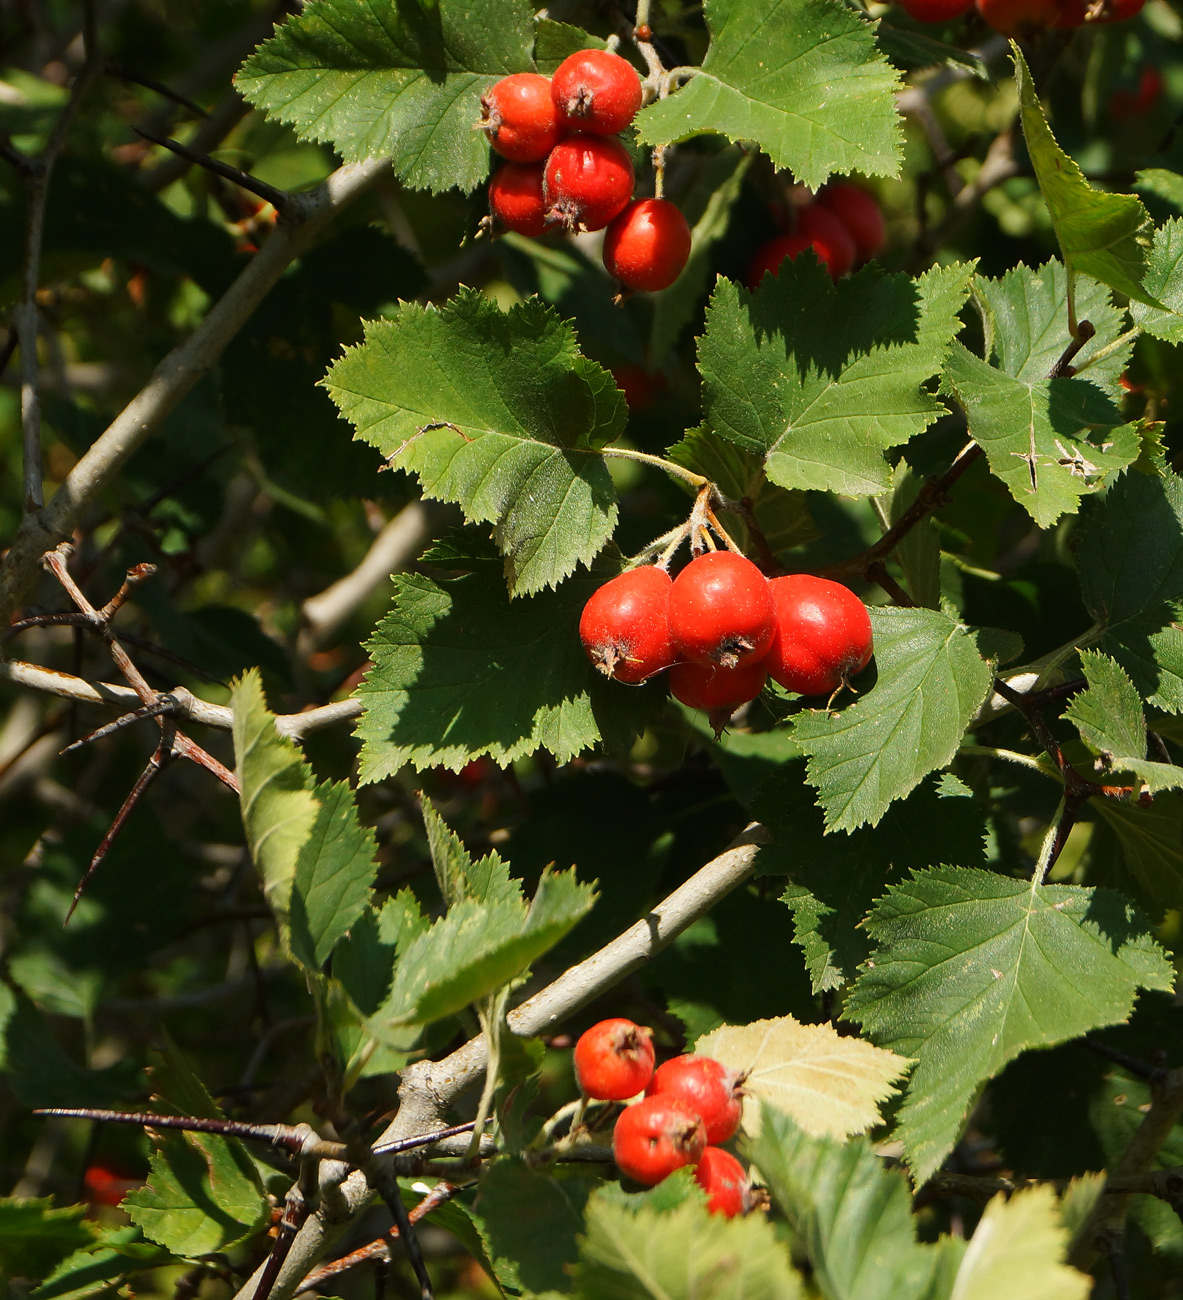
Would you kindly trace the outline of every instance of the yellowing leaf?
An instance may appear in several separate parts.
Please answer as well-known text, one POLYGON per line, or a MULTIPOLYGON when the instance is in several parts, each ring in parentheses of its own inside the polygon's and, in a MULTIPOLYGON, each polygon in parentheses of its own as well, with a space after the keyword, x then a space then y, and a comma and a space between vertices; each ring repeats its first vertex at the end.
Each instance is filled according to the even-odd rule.
POLYGON ((840 1138, 865 1131, 881 1121, 879 1104, 897 1092, 894 1084, 909 1067, 907 1059, 852 1037, 842 1037, 830 1025, 803 1025, 789 1015, 736 1027, 723 1026, 697 1041, 696 1051, 747 1073, 744 1125, 750 1134, 758 1128, 759 1101, 763 1099, 792 1117, 810 1135, 840 1138))
POLYGON ((1053 1190, 1046 1185, 1016 1194, 1008 1201, 1000 1194, 989 1203, 961 1261, 949 1300, 1085 1300, 1091 1291, 1092 1279, 1061 1262, 1068 1245, 1068 1233, 1060 1218, 1053 1190))

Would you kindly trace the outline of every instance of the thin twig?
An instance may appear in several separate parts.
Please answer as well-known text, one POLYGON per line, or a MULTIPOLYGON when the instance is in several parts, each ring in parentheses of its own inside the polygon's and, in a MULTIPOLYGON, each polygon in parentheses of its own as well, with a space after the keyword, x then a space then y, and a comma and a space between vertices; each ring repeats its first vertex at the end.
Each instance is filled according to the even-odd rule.
POLYGON ((120 80, 140 85, 185 108, 199 117, 208 119, 209 113, 193 100, 156 79, 120 64, 108 62, 103 66, 105 74, 120 80))
POLYGON ((224 163, 168 137, 160 136, 137 127, 132 127, 137 134, 155 144, 256 195, 272 205, 281 215, 291 209, 293 195, 268 184, 239 169, 224 163))

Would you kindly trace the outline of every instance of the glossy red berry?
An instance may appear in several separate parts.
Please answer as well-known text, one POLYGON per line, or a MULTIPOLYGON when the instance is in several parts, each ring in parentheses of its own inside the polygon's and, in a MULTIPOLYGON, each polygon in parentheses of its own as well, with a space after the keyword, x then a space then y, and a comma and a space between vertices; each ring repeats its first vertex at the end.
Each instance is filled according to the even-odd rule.
POLYGON ((584 1096, 595 1099, 619 1101, 632 1097, 643 1091, 653 1075, 655 1059, 651 1030, 626 1019, 616 1018, 599 1022, 581 1035, 574 1048, 574 1067, 580 1089, 584 1096))
POLYGON ((668 1060, 656 1070, 646 1090, 647 1097, 676 1098, 691 1108, 703 1120, 709 1144, 716 1145, 729 1139, 738 1129, 742 1115, 742 1075, 710 1057, 688 1054, 668 1060))
POLYGON ((626 571, 596 590, 585 605, 580 618, 580 638, 590 661, 605 674, 625 683, 636 684, 670 666, 677 658, 669 630, 668 609, 672 584, 668 573, 654 565, 645 565, 626 571))
POLYGON ((699 1116, 681 1100, 669 1097, 648 1097, 642 1101, 627 1107, 617 1120, 613 1135, 613 1157, 623 1174, 647 1186, 656 1185, 678 1168, 698 1163, 707 1144, 705 1128, 699 1116))
POLYGON ((714 551, 693 559, 675 578, 669 595, 669 626, 676 650, 688 660, 730 668, 761 659, 772 641, 774 606, 766 579, 754 563, 734 551, 714 551))
POLYGON ((515 73, 500 80, 481 96, 482 114, 476 126, 486 131, 492 148, 502 156, 517 162, 540 161, 547 157, 561 137, 564 127, 553 101, 549 79, 536 73, 515 73))
POLYGON ((745 1212, 748 1207, 750 1183, 746 1172, 738 1160, 728 1152, 717 1146, 708 1145, 695 1169, 695 1180, 706 1193, 709 1212, 726 1218, 733 1218, 745 1212))
POLYGON ((629 62, 617 54, 601 49, 587 49, 571 54, 559 66, 552 79, 551 92, 557 111, 572 127, 594 134, 612 135, 624 129, 632 120, 641 104, 643 91, 639 75, 629 62))
POLYGON ((806 237, 818 252, 819 258, 825 262, 832 278, 838 279, 853 267, 857 254, 856 244, 847 227, 836 214, 824 205, 813 202, 800 208, 797 213, 797 233, 806 237))
POLYGON ((976 6, 979 14, 986 23, 1006 36, 1020 38, 1056 26, 1061 17, 1061 0, 976 0, 976 6))
POLYGON ((548 222, 558 223, 567 229, 591 231, 602 229, 623 210, 631 197, 634 183, 634 168, 627 152, 618 139, 577 133, 562 141, 551 150, 544 170, 544 189, 548 205, 546 215, 548 222))
POLYGON ((610 274, 631 289, 651 292, 661 290, 673 284, 685 266, 691 250, 691 232, 685 217, 675 205, 663 199, 647 198, 631 202, 607 227, 603 247, 603 262, 610 274))
POLYGON ((771 677, 787 689, 803 695, 828 695, 869 662, 872 652, 872 626, 865 606, 849 589, 834 581, 799 573, 769 580, 776 610, 774 639, 763 663, 771 677))
POLYGON ((501 166, 491 179, 488 192, 490 211, 500 224, 510 230, 533 237, 539 237, 546 230, 542 162, 520 163, 507 162, 501 166))
MULTIPOLYGON (((883 217, 878 204, 872 195, 858 186, 847 182, 835 182, 821 189, 816 200, 836 215, 843 223, 854 241, 858 261, 863 262, 875 257, 884 246, 886 235, 883 217)), ((973 6, 971 0, 966 8, 973 6)))
POLYGON ((900 5, 913 20, 925 23, 943 23, 952 21, 966 14, 973 6, 974 0, 897 0, 900 5))
POLYGON ((710 713, 713 721, 718 716, 724 725, 734 710, 753 699, 761 692, 767 677, 767 671, 762 661, 753 661, 730 668, 718 665, 689 662, 676 663, 670 671, 670 689, 673 696, 687 706, 710 713))

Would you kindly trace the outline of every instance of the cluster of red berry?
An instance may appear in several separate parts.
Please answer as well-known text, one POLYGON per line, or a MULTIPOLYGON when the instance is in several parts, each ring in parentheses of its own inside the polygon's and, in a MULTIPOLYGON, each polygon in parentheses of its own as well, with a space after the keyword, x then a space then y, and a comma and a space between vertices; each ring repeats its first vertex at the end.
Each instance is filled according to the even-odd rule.
POLYGON ((481 97, 482 115, 476 125, 485 130, 493 149, 507 159, 490 180, 489 200, 492 217, 510 230, 537 238, 550 226, 586 231, 606 229, 602 258, 609 272, 629 289, 656 291, 672 285, 685 265, 691 248, 691 232, 679 208, 662 198, 633 199, 634 170, 630 156, 617 135, 632 119, 642 102, 643 88, 637 72, 623 57, 604 49, 577 51, 562 62, 551 79, 536 73, 517 73, 500 80, 481 97))
POLYGON ((975 8, 985 22, 1007 36, 1020 37, 1053 28, 1072 28, 1095 23, 1113 23, 1137 16, 1146 0, 898 0, 901 6, 913 20, 928 23, 945 23, 960 18, 975 8))
POLYGON ((769 240, 758 248, 750 260, 745 280, 748 287, 754 290, 767 272, 776 275, 784 259, 793 259, 810 247, 835 281, 853 268, 875 257, 885 243, 885 226, 879 206, 871 194, 850 182, 834 182, 822 188, 810 202, 796 209, 794 230, 769 240))
POLYGON ((574 1049, 575 1072, 582 1094, 587 1099, 625 1101, 644 1091, 644 1098, 627 1107, 617 1119, 613 1134, 613 1157, 622 1173, 647 1187, 655 1185, 683 1166, 695 1166, 695 1179, 707 1194, 709 1211, 730 1218, 747 1211, 753 1205, 749 1177, 739 1161, 719 1145, 736 1134, 742 1115, 742 1076, 709 1057, 683 1054, 656 1068, 650 1029, 618 1017, 597 1023, 581 1036, 574 1049))
POLYGON ((599 670, 621 682, 635 684, 670 668, 670 690, 677 700, 726 720, 734 709, 756 697, 769 676, 785 688, 801 695, 828 695, 871 660, 872 630, 866 608, 846 586, 804 573, 767 579, 751 561, 732 550, 710 551, 694 559, 672 580, 661 565, 638 566, 616 577, 598 589, 586 603, 580 619, 580 637, 589 659, 599 670))

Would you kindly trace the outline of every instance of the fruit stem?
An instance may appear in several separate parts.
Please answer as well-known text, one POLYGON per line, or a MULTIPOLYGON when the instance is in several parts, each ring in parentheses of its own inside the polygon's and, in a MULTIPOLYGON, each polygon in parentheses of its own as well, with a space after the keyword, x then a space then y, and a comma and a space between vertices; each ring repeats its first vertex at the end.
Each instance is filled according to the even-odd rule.
POLYGON ((706 520, 709 525, 724 543, 727 548, 742 555, 742 550, 734 541, 720 523, 715 514, 708 504, 705 511, 706 520))
POLYGON ((1003 748, 973 744, 966 744, 957 749, 960 756, 972 756, 987 757, 1014 763, 1058 780, 1060 775, 1046 759, 1003 748))
POLYGON ((1107 345, 1093 352, 1087 359, 1074 369, 1074 373, 1077 374, 1095 363, 1105 359, 1122 348, 1128 343, 1132 343, 1141 335, 1142 331, 1140 327, 1134 326, 1107 345))
POLYGON ((629 448, 619 447, 606 447, 601 451, 604 456, 632 459, 658 467, 675 477, 680 478, 699 489, 705 486, 714 487, 707 478, 661 457, 629 448))

